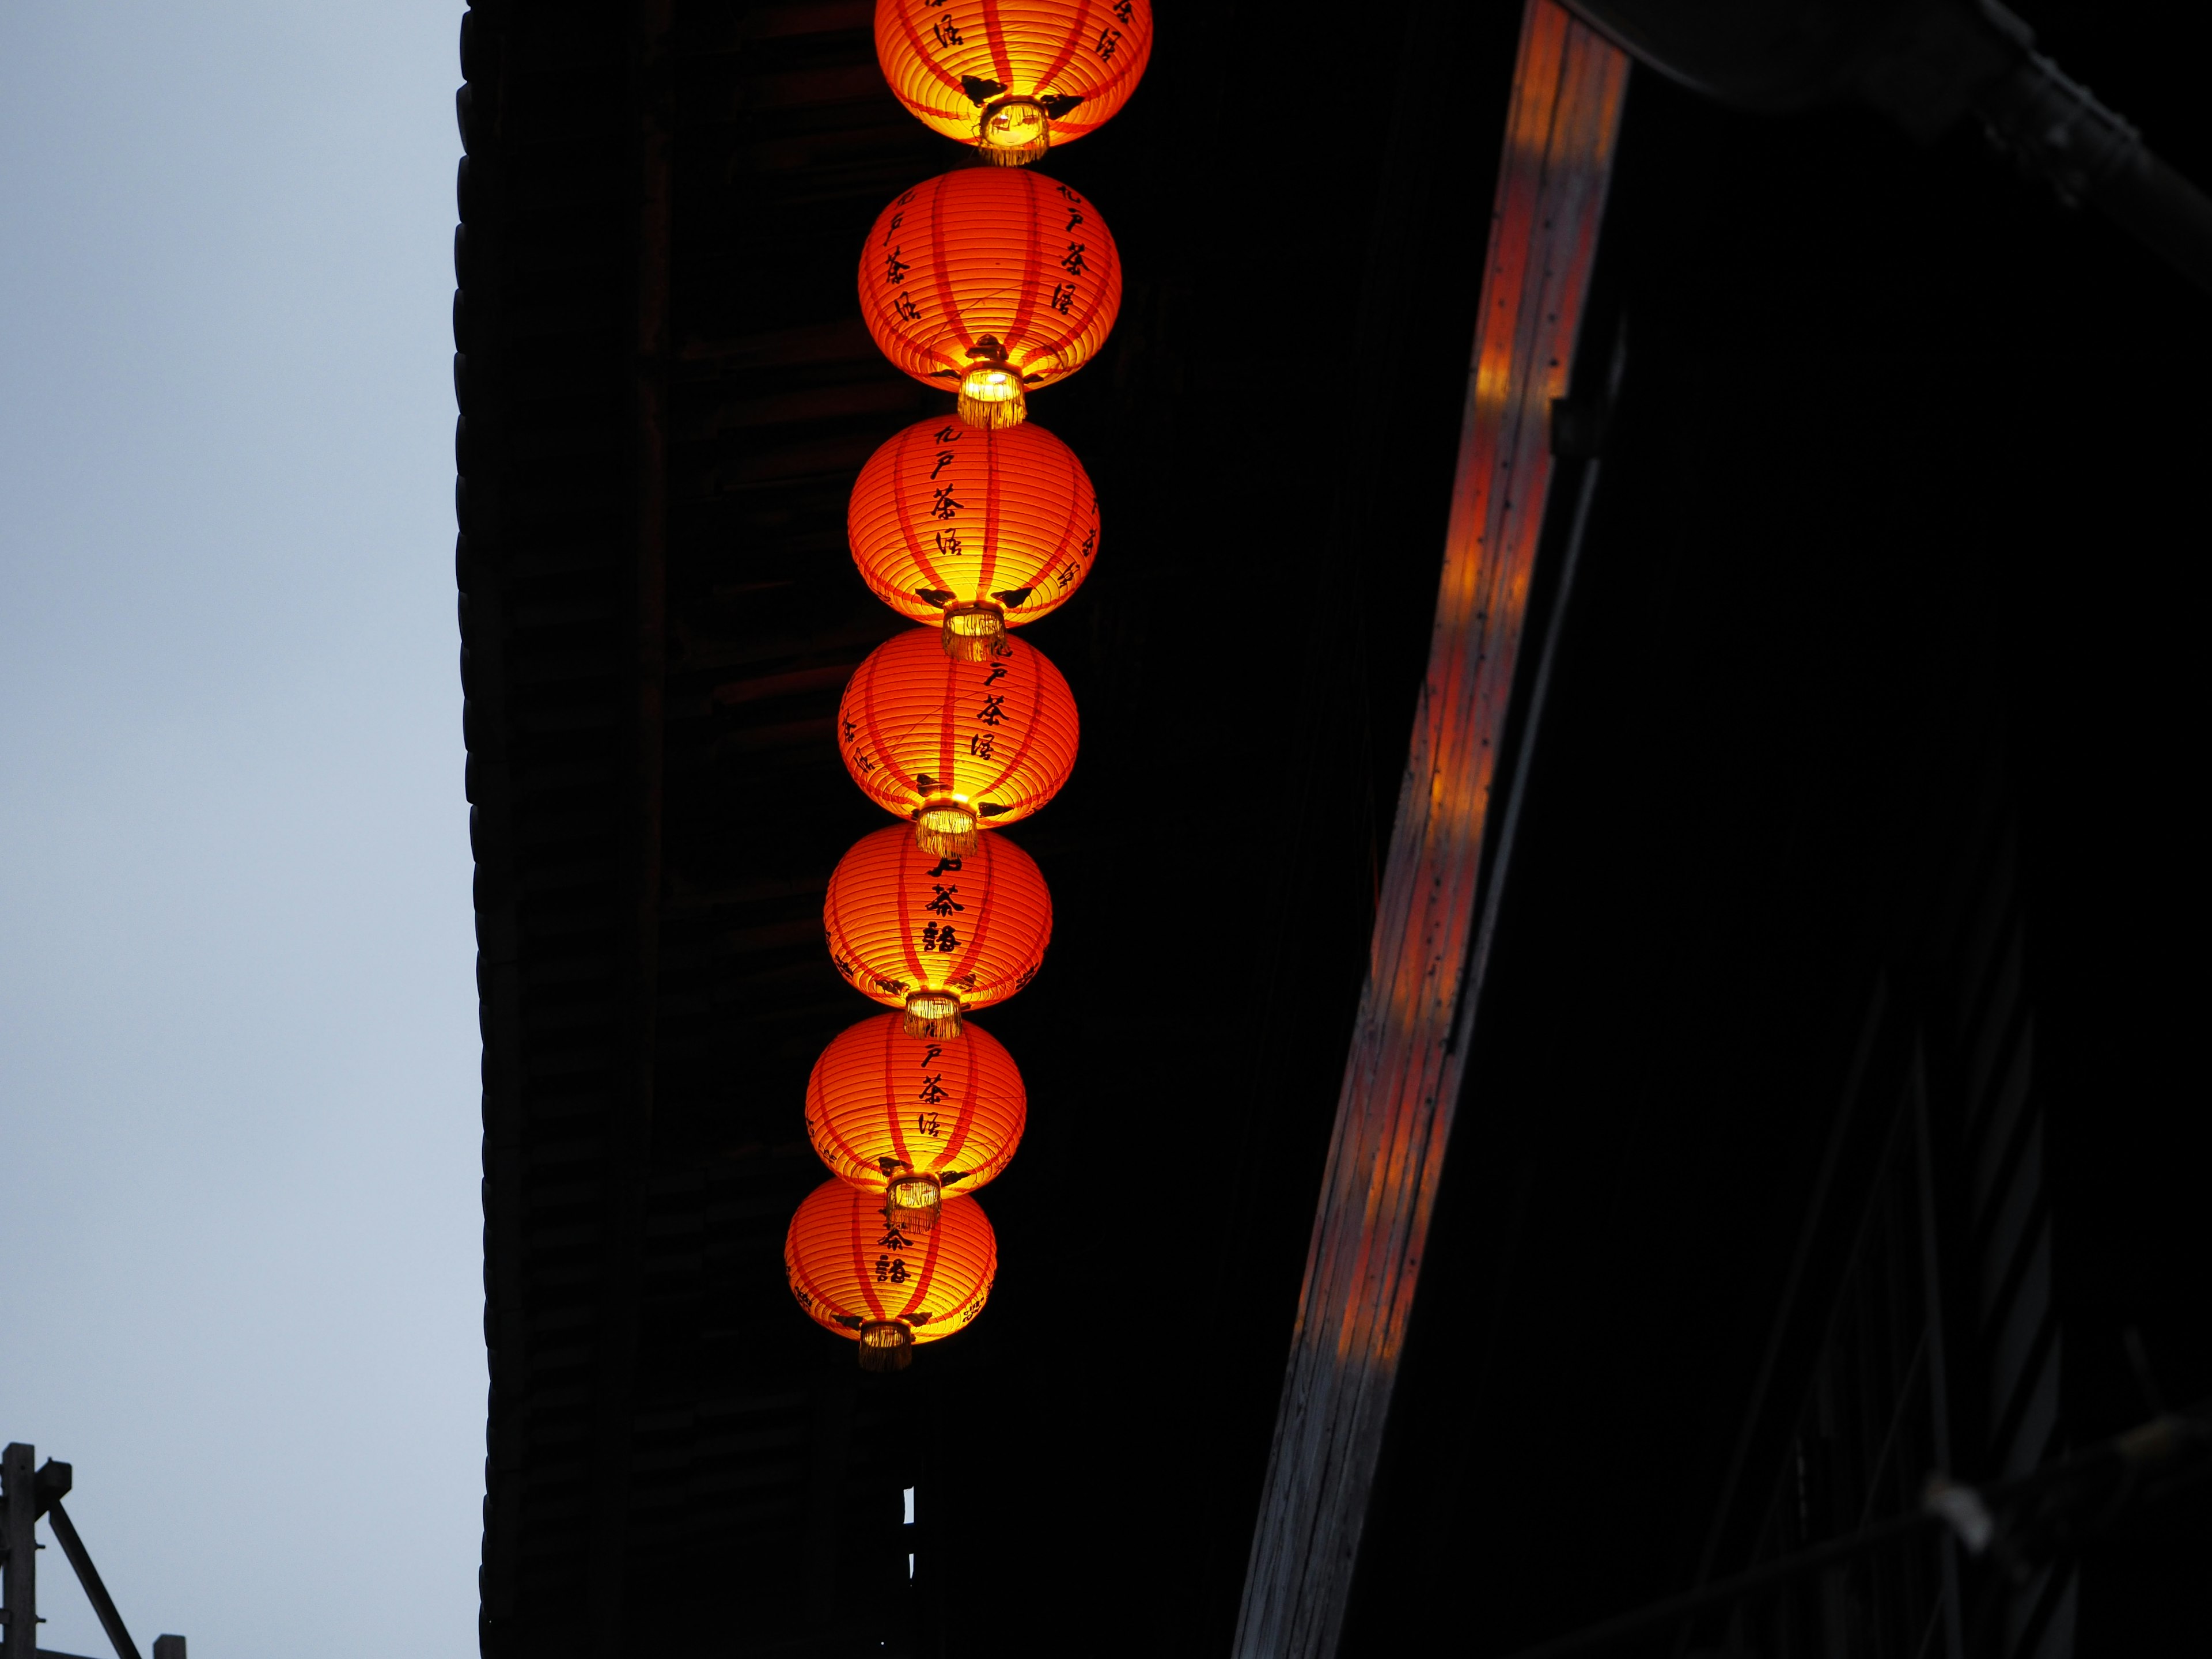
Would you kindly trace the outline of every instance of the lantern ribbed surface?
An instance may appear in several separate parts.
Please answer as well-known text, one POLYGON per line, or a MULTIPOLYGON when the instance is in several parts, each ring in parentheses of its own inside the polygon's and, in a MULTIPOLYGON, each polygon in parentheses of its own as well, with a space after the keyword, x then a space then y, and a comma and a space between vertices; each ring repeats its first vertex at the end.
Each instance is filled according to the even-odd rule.
POLYGON ((900 1015, 886 1013, 853 1025, 832 1042, 815 1063, 806 1090, 805 1119, 810 1139, 826 1166, 843 1181, 880 1195, 894 1174, 913 1171, 938 1176, 947 1199, 978 1190, 1004 1169, 1018 1146, 1026 1119, 1026 1094, 1018 1070, 1003 1045, 970 1024, 955 1037, 927 1039, 905 1035, 900 1015))
POLYGON ((1044 118, 1050 144, 1065 144, 1095 130, 1121 108, 1141 78, 1152 48, 1152 21, 1150 0, 878 0, 874 27, 879 63, 895 95, 917 118, 949 138, 990 146, 985 115, 1010 100, 1035 104, 1044 118))
POLYGON ((1112 327, 1121 294, 1121 270, 1113 239, 1094 207, 1072 189, 1030 168, 969 167, 937 176, 902 193, 879 216, 861 254, 858 287, 862 314, 878 347, 899 369, 929 385, 957 392, 980 362, 1001 361, 1029 390, 1064 378, 1096 354, 1112 327))
POLYGON ((835 967, 865 995, 901 1009, 918 992, 947 992, 969 1012, 1001 1000, 1025 986, 1042 965, 1052 929, 1050 892, 1034 860, 1003 836, 986 836, 965 854, 936 854, 924 851, 907 828, 893 825, 861 839, 840 861, 830 878, 823 909, 825 939, 835 967))
POLYGON ((950 416, 916 422, 886 441, 863 467, 849 500, 848 532, 853 557, 869 588, 902 614, 919 623, 938 623, 949 605, 990 606, 1013 627, 1046 615, 1073 594, 1088 573, 1097 548, 1100 522, 1095 494, 1083 465, 1064 442, 1032 423, 997 430, 974 427, 950 416))
POLYGON ((982 1308, 991 1291, 996 1264, 995 1236, 977 1200, 971 1198, 948 1199, 935 1224, 927 1232, 910 1234, 886 1219, 883 1195, 863 1191, 834 1177, 812 1192, 801 1204, 789 1225, 785 1249, 787 1282, 802 1308, 823 1328, 857 1341, 864 1325, 898 1321, 910 1328, 913 1343, 927 1343, 964 1328, 982 1308))
POLYGON ((865 793, 891 813, 915 819, 933 803, 951 803, 983 828, 1012 823, 1041 808, 1063 786, 1075 763, 1080 737, 1076 705, 1064 678, 1044 654, 1014 636, 999 638, 980 662, 948 657, 934 628, 904 632, 880 646, 864 660, 847 685, 839 707, 840 747, 848 771, 865 793))

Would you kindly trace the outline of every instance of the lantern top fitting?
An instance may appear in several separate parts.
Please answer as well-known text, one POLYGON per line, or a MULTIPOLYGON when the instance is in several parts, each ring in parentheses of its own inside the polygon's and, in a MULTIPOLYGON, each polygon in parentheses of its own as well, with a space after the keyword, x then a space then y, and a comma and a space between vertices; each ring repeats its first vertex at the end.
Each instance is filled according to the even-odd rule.
POLYGON ((874 28, 879 64, 894 94, 917 118, 945 137, 975 145, 982 157, 1000 166, 1022 166, 1095 130, 1121 108, 1140 80, 1149 59, 1152 29, 1150 0, 878 0, 874 28))

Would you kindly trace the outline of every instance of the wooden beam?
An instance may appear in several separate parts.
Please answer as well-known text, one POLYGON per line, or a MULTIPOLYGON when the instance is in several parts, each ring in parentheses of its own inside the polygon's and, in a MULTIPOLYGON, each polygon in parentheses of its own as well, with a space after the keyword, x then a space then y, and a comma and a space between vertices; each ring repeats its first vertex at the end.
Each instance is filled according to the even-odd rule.
POLYGON ((1551 482, 1551 405, 1565 394, 1597 240, 1627 74, 1627 58, 1550 0, 1530 0, 1525 11, 1485 273, 1431 651, 1371 943, 1370 970, 1344 1080, 1248 1572, 1235 1651, 1238 1659, 1330 1659, 1337 1646, 1476 1008, 1478 883, 1527 600, 1551 482))

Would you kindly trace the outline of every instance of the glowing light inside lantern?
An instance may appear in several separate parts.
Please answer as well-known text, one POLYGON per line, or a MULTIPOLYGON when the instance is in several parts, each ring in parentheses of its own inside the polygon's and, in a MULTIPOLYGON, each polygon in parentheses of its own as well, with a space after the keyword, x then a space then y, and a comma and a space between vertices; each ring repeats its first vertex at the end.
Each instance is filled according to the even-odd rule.
POLYGON ((989 106, 982 118, 981 131, 985 144, 1006 149, 1023 149, 1042 152, 1048 142, 1046 112, 1038 101, 1030 97, 1006 99, 989 106))

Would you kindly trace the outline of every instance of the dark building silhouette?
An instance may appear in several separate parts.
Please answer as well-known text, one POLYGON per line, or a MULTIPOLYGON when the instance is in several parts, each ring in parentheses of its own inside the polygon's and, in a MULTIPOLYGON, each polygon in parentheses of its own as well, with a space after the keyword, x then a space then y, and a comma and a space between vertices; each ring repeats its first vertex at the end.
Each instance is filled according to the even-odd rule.
MULTIPOLYGON (((1103 502, 1103 562, 1073 603, 1027 632, 1075 688, 1085 746, 1062 797, 1013 833, 1051 880, 1059 922, 1045 973, 984 1024, 1018 1055, 1033 1103, 1022 1154, 985 1200, 1001 1240, 999 1287, 975 1327, 879 1376, 800 1316, 782 1282, 784 1223, 822 1175, 799 1121, 806 1068, 836 1032, 868 1013, 821 949, 822 887, 848 844, 886 821, 842 775, 831 720, 847 674, 901 623, 860 585, 843 544, 846 491, 884 436, 944 403, 881 360, 854 307, 854 252, 884 200, 963 158, 897 107, 875 66, 866 3, 483 3, 464 22, 455 317, 461 623, 483 1030, 489 1430, 481 1636, 485 1654, 1214 1655, 1230 1648, 1431 621, 1520 12, 1424 0, 1360 8, 1164 7, 1146 84, 1109 129, 1046 160, 1109 217, 1129 283, 1107 351, 1030 410, 1084 458, 1103 502), (1073 1200, 1097 1142, 1144 1124, 1162 1155, 1129 1171, 1118 1211, 1073 1200), (1136 959, 1157 975, 1140 1018, 1101 1012, 1136 959)), ((2201 524, 2212 310, 2154 259, 1991 157, 1970 123, 1924 147, 1849 107, 1772 119, 1729 112, 1639 70, 1630 88, 1576 382, 1592 424, 1563 444, 1528 626, 1561 625, 1522 819, 1340 1650, 1501 1654, 1913 1509, 1931 1470, 1996 1481, 2152 1416, 2131 1340, 2170 1406, 2212 1395, 2204 1293, 2212 1223, 2191 1131, 2202 1105, 2201 524), (1576 583, 1558 586, 1568 505, 1598 467, 1576 583)), ((2148 1507, 2016 1578, 1923 1540, 1746 1601, 1620 1651, 1866 1655, 2192 1652, 2212 1638, 2203 1489, 2148 1507)), ((2039 7, 2044 43, 2197 179, 2211 177, 2194 46, 2155 6, 2039 7)))

